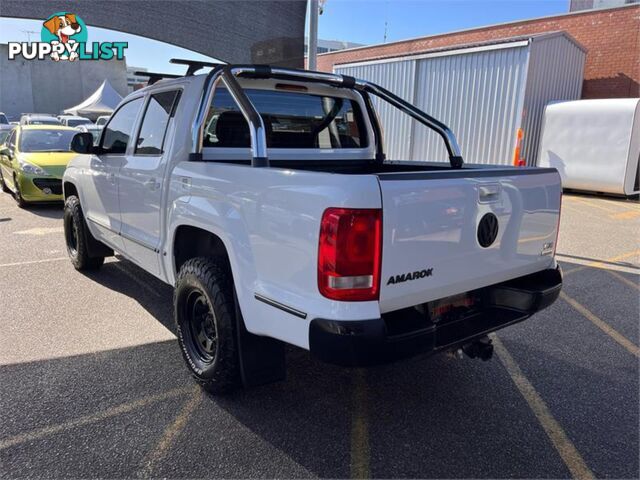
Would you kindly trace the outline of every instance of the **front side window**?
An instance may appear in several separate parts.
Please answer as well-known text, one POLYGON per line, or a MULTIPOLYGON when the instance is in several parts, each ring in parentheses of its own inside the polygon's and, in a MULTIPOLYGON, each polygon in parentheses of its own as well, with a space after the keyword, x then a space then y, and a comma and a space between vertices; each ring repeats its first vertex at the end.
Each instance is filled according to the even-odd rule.
POLYGON ((174 114, 180 92, 175 90, 155 94, 150 97, 137 141, 135 153, 137 154, 158 155, 162 154, 164 141, 169 120, 174 114))
POLYGON ((15 141, 17 133, 15 128, 14 130, 12 130, 7 140, 7 145, 11 151, 12 150, 15 148, 15 141))
MULTIPOLYGON (((318 149, 363 148, 367 146, 364 124, 359 106, 355 101, 345 98, 275 90, 245 89, 245 92, 262 117, 266 130, 267 144, 268 148, 303 148, 318 149)), ((250 147, 250 138, 248 125, 228 91, 220 86, 216 91, 205 125, 203 147, 250 147)))
POLYGON ((11 130, 0 130, 0 145, 4 144, 11 132, 11 130))
POLYGON ((105 127, 102 139, 103 154, 125 154, 137 115, 143 102, 143 98, 137 98, 122 106, 111 118, 109 122, 105 127))

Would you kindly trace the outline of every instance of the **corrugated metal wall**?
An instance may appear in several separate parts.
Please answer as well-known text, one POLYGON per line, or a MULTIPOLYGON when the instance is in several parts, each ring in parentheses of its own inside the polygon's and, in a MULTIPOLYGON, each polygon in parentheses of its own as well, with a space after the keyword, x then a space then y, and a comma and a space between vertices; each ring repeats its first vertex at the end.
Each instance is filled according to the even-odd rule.
MULTIPOLYGON (((442 121, 453 129, 466 161, 470 163, 493 164, 510 163, 515 141, 515 132, 519 124, 519 114, 522 110, 524 87, 526 80, 527 47, 521 47, 418 60, 418 86, 415 101, 416 106, 442 121)), ((410 158, 414 160, 439 160, 448 161, 446 150, 440 137, 431 130, 416 122, 413 145, 410 158)))
POLYGON ((537 37, 531 44, 531 52, 524 107, 522 127, 526 133, 523 150, 525 158, 529 165, 535 165, 537 161, 544 111, 546 105, 553 101, 562 100, 575 100, 580 99, 581 95, 586 57, 585 53, 574 44, 563 37, 537 37))
MULTIPOLYGON (((369 80, 391 91, 410 103, 415 103, 415 75, 416 61, 410 60, 350 67, 337 70, 337 72, 369 80)), ((412 125, 413 121, 409 116, 387 103, 372 97, 383 127, 386 153, 388 159, 410 159, 410 154, 412 125)))
MULTIPOLYGON (((544 107, 550 100, 579 98, 584 68, 584 52, 564 35, 550 34, 528 42, 515 42, 457 51, 447 54, 442 52, 410 59, 403 59, 336 66, 336 72, 372 81, 392 91, 449 126, 457 136, 465 161, 471 163, 512 165, 517 129, 522 126, 525 130, 524 158, 529 162, 535 162, 541 120, 544 107)), ((448 161, 443 142, 437 134, 383 102, 376 102, 385 133, 387 157, 392 160, 413 160, 448 161)))

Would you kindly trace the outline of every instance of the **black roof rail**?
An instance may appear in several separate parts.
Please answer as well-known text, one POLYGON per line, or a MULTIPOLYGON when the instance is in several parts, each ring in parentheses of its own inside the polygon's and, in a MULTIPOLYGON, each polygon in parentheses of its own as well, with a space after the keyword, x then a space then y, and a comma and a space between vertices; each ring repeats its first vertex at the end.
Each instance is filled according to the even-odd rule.
POLYGON ((144 71, 135 71, 133 75, 148 77, 148 85, 153 85, 158 81, 162 79, 169 78, 180 78, 181 75, 170 74, 164 73, 160 73, 144 71))
POLYGON ((168 61, 173 64, 185 65, 189 67, 188 68, 185 76, 191 76, 201 69, 205 67, 215 67, 226 63, 221 61, 217 62, 211 62, 195 60, 173 58, 168 61))

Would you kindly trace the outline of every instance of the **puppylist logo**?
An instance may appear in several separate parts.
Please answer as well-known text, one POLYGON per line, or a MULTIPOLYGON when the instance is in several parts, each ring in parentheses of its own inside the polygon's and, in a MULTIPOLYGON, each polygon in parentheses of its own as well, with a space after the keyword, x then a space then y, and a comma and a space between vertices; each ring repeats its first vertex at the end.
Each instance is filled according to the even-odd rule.
POLYGON ((8 59, 12 60, 21 57, 27 60, 43 60, 49 57, 55 61, 98 60, 124 59, 124 51, 128 46, 128 42, 93 42, 89 44, 86 24, 78 15, 67 12, 57 12, 46 19, 43 23, 40 42, 8 42, 8 59))

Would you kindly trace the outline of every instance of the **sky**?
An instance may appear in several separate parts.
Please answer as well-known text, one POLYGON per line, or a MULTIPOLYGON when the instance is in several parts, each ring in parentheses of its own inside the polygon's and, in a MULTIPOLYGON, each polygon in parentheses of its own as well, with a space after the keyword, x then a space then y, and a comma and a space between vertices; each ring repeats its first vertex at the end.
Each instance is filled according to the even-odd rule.
MULTIPOLYGON (((366 44, 381 43, 385 42, 385 28, 387 42, 517 20, 564 13, 568 11, 569 0, 326 0, 323 13, 319 18, 319 37, 323 39, 347 41, 366 44)), ((89 41, 126 41, 130 44, 126 52, 128 66, 147 67, 151 71, 171 73, 183 73, 184 67, 170 65, 167 60, 174 57, 208 60, 207 57, 188 50, 141 37, 89 26, 89 41)), ((39 40, 42 21, 24 20, 0 18, 0 42, 39 40)))

